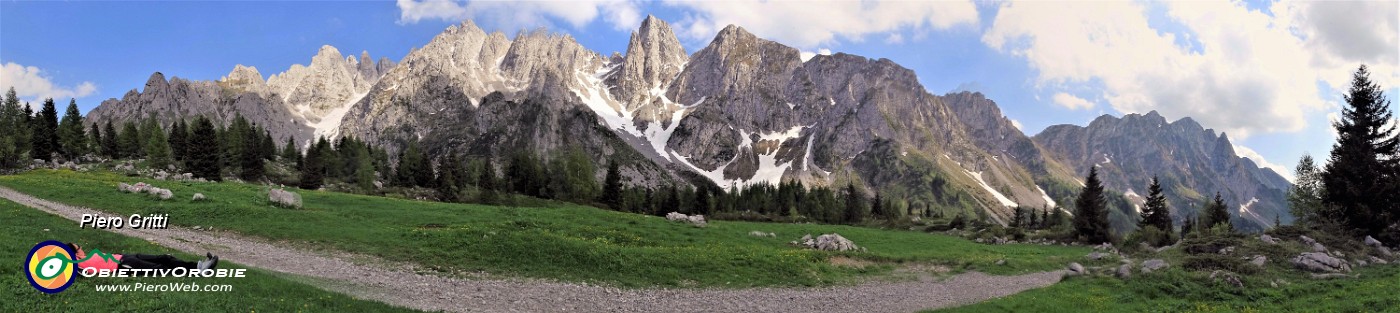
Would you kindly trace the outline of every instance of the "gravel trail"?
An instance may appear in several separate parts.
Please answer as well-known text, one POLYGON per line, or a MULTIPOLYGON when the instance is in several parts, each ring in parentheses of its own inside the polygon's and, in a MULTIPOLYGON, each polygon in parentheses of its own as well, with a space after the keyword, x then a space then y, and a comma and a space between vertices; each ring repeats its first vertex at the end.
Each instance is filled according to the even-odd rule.
MULTIPOLYGON (((168 247, 196 255, 212 252, 227 260, 253 267, 299 276, 321 288, 361 298, 420 310, 462 312, 541 312, 546 311, 627 312, 908 312, 969 304, 1054 284, 1060 280, 1063 271, 1044 272, 1012 276, 995 276, 972 272, 956 275, 941 281, 871 282, 858 285, 815 288, 690 289, 629 289, 532 279, 471 279, 422 274, 411 265, 385 261, 369 256, 340 252, 308 251, 231 232, 199 230, 173 226, 163 230, 113 229, 116 233, 144 239, 168 247)), ((85 213, 111 215, 93 209, 71 206, 33 197, 1 186, 0 197, 76 221, 85 213)))

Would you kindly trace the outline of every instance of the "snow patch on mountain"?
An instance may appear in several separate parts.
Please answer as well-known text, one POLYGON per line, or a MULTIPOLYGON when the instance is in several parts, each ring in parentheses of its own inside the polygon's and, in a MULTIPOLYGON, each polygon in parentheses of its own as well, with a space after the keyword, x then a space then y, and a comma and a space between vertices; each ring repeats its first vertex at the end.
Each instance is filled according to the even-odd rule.
POLYGON ((966 173, 977 181, 982 188, 994 196, 1003 206, 1010 207, 1016 207, 1018 204, 995 189, 986 183, 982 176, 982 172, 974 172, 964 169, 965 173, 966 173))
POLYGON ((1048 206, 1052 207, 1056 207, 1058 206, 1056 202, 1039 186, 1037 185, 1036 187, 1042 198, 1047 204, 1048 206))
POLYGON ((323 136, 330 140, 338 137, 340 132, 340 126, 344 116, 352 107, 368 94, 368 92, 363 93, 359 93, 351 97, 351 100, 327 112, 325 116, 322 116, 316 124, 307 124, 315 129, 314 136, 319 137, 323 136))
POLYGON ((1240 206, 1238 212, 1240 216, 1251 219, 1264 225, 1270 225, 1269 221, 1258 213, 1251 210, 1252 206, 1260 200, 1256 197, 1252 197, 1250 200, 1240 206))

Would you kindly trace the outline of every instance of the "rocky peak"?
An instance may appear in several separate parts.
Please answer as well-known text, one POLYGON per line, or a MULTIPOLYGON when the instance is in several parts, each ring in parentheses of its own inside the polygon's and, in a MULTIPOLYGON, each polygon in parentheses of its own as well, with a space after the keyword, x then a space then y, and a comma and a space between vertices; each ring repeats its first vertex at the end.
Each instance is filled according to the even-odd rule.
POLYGON ((614 55, 612 62, 618 65, 607 75, 606 82, 614 98, 620 101, 623 110, 637 112, 633 115, 641 125, 656 121, 669 121, 671 112, 680 108, 664 98, 664 91, 683 69, 688 60, 688 56, 668 24, 650 15, 637 31, 632 32, 625 57, 614 55))
POLYGON ((162 72, 154 72, 148 79, 142 92, 154 92, 163 90, 168 88, 169 84, 162 72))
POLYGON ((728 99, 731 105, 742 105, 773 104, 773 95, 780 94, 792 77, 792 72, 803 64, 798 50, 769 40, 759 38, 740 27, 730 25, 718 34, 710 44, 695 53, 667 94, 669 98, 679 103, 689 104, 709 96, 726 96, 739 97, 728 99))
POLYGON ((221 78, 219 81, 220 86, 226 90, 235 94, 245 92, 251 92, 263 95, 268 91, 267 85, 256 68, 239 64, 227 75, 221 78))

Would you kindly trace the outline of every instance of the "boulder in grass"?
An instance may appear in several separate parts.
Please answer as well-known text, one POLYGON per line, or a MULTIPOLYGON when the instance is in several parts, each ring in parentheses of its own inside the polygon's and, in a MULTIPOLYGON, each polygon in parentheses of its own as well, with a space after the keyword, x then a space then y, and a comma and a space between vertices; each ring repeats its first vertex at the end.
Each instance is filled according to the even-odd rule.
POLYGON ((671 212, 666 215, 666 219, 670 221, 677 222, 687 222, 697 227, 706 227, 707 223, 703 216, 704 215, 688 215, 681 213, 675 212, 671 212))
POLYGON ((1142 262, 1141 267, 1143 273, 1149 273, 1156 270, 1168 267, 1170 265, 1162 259, 1150 259, 1142 262))
POLYGON ((129 193, 131 189, 131 185, 124 183, 119 183, 117 187, 119 192, 129 193))
POLYGON ((1068 270, 1067 275, 1072 276, 1082 275, 1087 274, 1087 270, 1081 264, 1074 262, 1068 263, 1067 270, 1068 270))
POLYGON ((1297 268, 1313 272, 1335 273, 1342 272, 1351 272, 1351 266, 1342 260, 1324 253, 1312 252, 1305 252, 1294 258, 1291 261, 1297 268))
POLYGON ((794 245, 814 249, 828 251, 861 251, 865 250, 859 247, 849 240, 836 233, 824 234, 813 238, 809 233, 796 241, 790 243, 794 245))
POLYGON ((1231 272, 1220 270, 1215 270, 1210 274, 1209 278, 1217 282, 1221 283, 1238 288, 1243 288, 1244 284, 1238 275, 1231 272))
POLYGON ((1259 238, 1262 241, 1269 244, 1276 244, 1280 241, 1279 240, 1267 234, 1261 234, 1259 238))
POLYGON ((666 219, 670 221, 679 221, 686 220, 687 216, 684 214, 676 212, 671 212, 666 215, 666 219))
POLYGON ((302 200, 299 194, 281 189, 269 189, 269 200, 275 205, 286 208, 296 208, 298 209, 302 207, 302 200))
POLYGON ((207 200, 207 197, 201 193, 195 193, 192 197, 191 201, 202 201, 207 200))
POLYGON ((776 237, 775 233, 769 232, 764 232, 756 230, 755 230, 748 233, 752 236, 761 237, 776 237))
POLYGON ((168 200, 172 198, 173 198, 173 193, 170 189, 156 188, 159 189, 157 193, 154 193, 162 200, 168 200))

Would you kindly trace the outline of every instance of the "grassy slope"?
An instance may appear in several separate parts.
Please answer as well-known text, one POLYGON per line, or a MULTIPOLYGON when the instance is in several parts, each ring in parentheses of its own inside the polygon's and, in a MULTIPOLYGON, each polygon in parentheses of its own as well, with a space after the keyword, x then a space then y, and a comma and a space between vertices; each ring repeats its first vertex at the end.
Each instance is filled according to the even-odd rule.
POLYGON ((1212 282, 1203 274, 1174 270, 1123 280, 1107 277, 1071 278, 1049 287, 1032 290, 1004 298, 938 312, 1395 312, 1400 311, 1400 298, 1394 291, 1400 288, 1400 265, 1364 267, 1356 272, 1361 278, 1349 279, 1315 280, 1302 277, 1285 280, 1293 283, 1273 288, 1267 282, 1246 281, 1247 289, 1239 290, 1212 282))
POLYGON ((829 285, 889 272, 895 262, 935 263, 996 274, 1010 274, 1056 269, 1088 252, 1087 248, 1026 245, 979 245, 960 238, 916 232, 827 225, 759 223, 714 221, 706 228, 696 228, 650 216, 621 213, 562 203, 549 208, 518 208, 411 201, 328 192, 298 191, 305 199, 305 210, 287 210, 269 206, 262 186, 230 183, 154 182, 159 187, 172 189, 177 197, 163 202, 144 195, 117 193, 117 182, 151 181, 114 174, 42 170, 0 177, 0 185, 46 199, 119 213, 170 213, 172 225, 216 227, 276 240, 326 245, 330 248, 373 255, 396 261, 413 262, 442 270, 486 272, 505 275, 594 282, 622 286, 710 286, 729 287, 809 285, 829 285), (877 261, 881 265, 858 268, 831 265, 827 260, 833 253, 797 249, 786 245, 803 234, 839 233, 868 249, 869 253, 848 253, 853 258, 877 261), (190 196, 197 191, 210 197, 211 201, 191 203, 190 196), (749 236, 752 230, 777 233, 777 238, 749 236), (993 265, 998 259, 1007 259, 1006 265, 993 265))
MULTIPOLYGON (((22 269, 9 261, 23 260, 33 244, 46 240, 72 241, 88 247, 106 251, 157 254, 172 253, 187 260, 195 258, 143 241, 92 228, 79 229, 74 222, 5 200, 0 198, 0 260, 7 260, 7 266, 0 266, 0 312, 100 312, 116 310, 129 311, 225 312, 242 311, 292 312, 305 311, 380 312, 408 311, 376 302, 357 300, 344 295, 321 290, 311 286, 290 281, 261 270, 250 270, 246 278, 81 278, 65 291, 50 295, 33 289, 29 284, 22 269), (173 282, 205 284, 228 284, 234 288, 228 292, 96 292, 96 284, 138 284, 164 284, 173 282)), ((230 262, 221 262, 221 268, 245 268, 230 262)))

